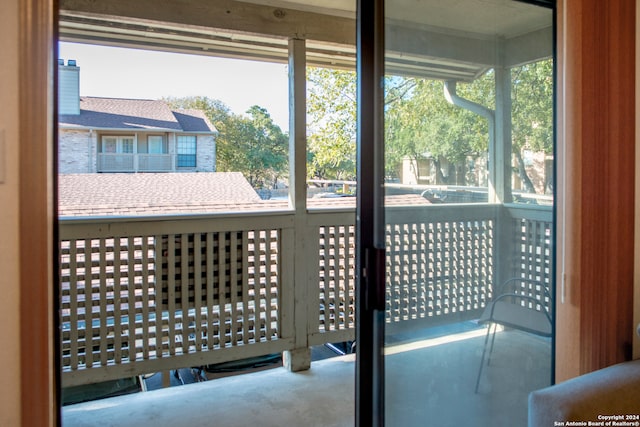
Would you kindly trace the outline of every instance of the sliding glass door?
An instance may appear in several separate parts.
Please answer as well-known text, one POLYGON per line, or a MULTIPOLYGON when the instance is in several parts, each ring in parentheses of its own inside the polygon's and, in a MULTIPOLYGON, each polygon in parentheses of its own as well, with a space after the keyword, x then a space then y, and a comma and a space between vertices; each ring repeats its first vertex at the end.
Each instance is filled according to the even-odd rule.
POLYGON ((411 1, 388 0, 365 5, 361 1, 359 13, 359 193, 358 231, 360 238, 359 278, 358 377, 358 425, 417 426, 473 426, 527 425, 527 394, 551 384, 553 369, 554 130, 553 97, 554 89, 553 4, 504 0, 411 1))

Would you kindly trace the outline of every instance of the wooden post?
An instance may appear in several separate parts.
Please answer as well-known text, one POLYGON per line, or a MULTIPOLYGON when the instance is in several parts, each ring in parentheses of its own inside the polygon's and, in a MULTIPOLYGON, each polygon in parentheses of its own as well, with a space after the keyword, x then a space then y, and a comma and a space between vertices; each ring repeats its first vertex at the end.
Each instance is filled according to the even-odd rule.
POLYGON ((283 355, 283 364, 289 371, 297 371, 309 369, 311 361, 310 350, 308 343, 308 294, 307 289, 310 284, 307 276, 307 243, 306 226, 307 222, 306 201, 307 192, 306 187, 306 50, 305 41, 300 39, 289 39, 289 105, 290 117, 289 168, 290 172, 289 205, 295 212, 292 263, 294 271, 291 289, 283 289, 284 292, 292 291, 294 298, 287 298, 288 302, 293 303, 292 307, 282 307, 287 312, 293 311, 293 333, 295 342, 293 350, 285 351, 283 355))
POLYGON ((512 202, 511 191, 511 161, 512 135, 511 131, 512 123, 511 108, 512 110, 511 95, 511 74, 510 69, 499 66, 495 68, 496 101, 495 116, 494 148, 491 157, 492 164, 489 165, 493 170, 490 176, 492 176, 494 181, 489 185, 494 191, 494 199, 489 201, 503 204, 512 202))

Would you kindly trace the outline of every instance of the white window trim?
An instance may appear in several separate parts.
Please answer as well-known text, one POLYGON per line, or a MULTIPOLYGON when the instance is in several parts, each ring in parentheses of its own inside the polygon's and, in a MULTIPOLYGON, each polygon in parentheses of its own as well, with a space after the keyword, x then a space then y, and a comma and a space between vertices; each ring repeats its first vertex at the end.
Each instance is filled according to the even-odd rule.
POLYGON ((108 154, 110 153, 115 154, 135 154, 137 151, 137 140, 136 135, 102 135, 100 142, 100 154, 108 154), (105 151, 105 143, 108 143, 107 139, 115 139, 116 145, 116 151, 112 153, 112 152, 105 151), (132 142, 132 152, 127 152, 123 151, 124 147, 124 140, 129 140, 129 138, 132 142))
POLYGON ((148 154, 167 154, 165 151, 164 139, 162 135, 147 135, 147 150, 148 154), (152 151, 152 146, 157 148, 159 144, 159 152, 152 151))
POLYGON ((183 134, 177 134, 176 137, 175 149, 176 151, 176 169, 187 170, 192 170, 197 168, 198 162, 197 158, 198 148, 198 140, 197 135, 183 134), (193 138, 194 148, 194 153, 181 153, 179 149, 180 145, 180 139, 185 137, 193 138), (179 155, 193 155, 196 163, 192 166, 179 166, 179 155))

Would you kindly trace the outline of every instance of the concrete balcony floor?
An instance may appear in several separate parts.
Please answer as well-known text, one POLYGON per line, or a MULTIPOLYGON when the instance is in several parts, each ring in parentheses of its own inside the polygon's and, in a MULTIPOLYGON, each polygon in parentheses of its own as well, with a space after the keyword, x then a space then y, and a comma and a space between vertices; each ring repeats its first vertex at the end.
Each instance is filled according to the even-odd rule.
MULTIPOLYGON (((388 348, 386 358, 387 426, 527 426, 527 396, 530 391, 550 385, 550 341, 516 331, 497 332, 491 366, 485 367, 478 394, 474 391, 484 340, 485 329, 476 329, 442 337, 402 341, 388 348)), ((353 354, 313 362, 310 370, 293 374, 280 367, 253 373, 217 379, 210 381, 67 406, 63 408, 62 417, 64 427, 202 426, 244 427, 249 426, 354 426, 354 393, 355 359, 353 354)))

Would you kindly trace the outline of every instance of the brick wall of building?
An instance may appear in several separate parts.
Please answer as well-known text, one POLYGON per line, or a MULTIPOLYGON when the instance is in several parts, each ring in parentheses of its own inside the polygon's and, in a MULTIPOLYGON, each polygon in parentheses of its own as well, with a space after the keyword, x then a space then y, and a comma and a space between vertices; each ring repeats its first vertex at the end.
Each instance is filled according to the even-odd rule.
POLYGON ((84 131, 66 130, 60 129, 59 134, 59 173, 65 174, 76 173, 96 173, 97 136, 95 132, 84 131))
POLYGON ((197 171, 206 172, 216 172, 216 164, 215 166, 216 159, 215 152, 216 154, 215 138, 211 135, 199 135, 197 138, 197 157, 196 161, 197 167, 197 171))

